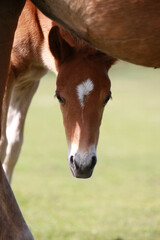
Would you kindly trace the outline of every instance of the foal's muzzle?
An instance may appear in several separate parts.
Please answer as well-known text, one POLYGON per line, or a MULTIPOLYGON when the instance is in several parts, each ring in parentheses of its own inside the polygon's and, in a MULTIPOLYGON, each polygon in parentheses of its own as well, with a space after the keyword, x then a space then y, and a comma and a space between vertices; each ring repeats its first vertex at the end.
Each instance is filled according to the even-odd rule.
POLYGON ((91 154, 84 154, 76 153, 74 157, 72 154, 69 158, 70 169, 71 169, 73 176, 75 176, 77 178, 87 178, 91 177, 94 168, 97 162, 97 157, 95 155, 91 154))

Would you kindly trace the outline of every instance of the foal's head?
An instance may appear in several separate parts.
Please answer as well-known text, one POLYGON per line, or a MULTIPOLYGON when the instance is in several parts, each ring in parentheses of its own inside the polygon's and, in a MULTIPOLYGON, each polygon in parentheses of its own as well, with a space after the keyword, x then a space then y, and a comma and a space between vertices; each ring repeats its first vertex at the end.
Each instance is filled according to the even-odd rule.
POLYGON ((86 45, 84 46, 78 47, 78 42, 74 45, 72 41, 67 41, 62 38, 59 32, 58 27, 54 27, 50 35, 50 48, 56 60, 58 73, 56 95, 60 103, 68 145, 68 159, 71 171, 75 177, 82 178, 87 178, 91 176, 97 161, 96 149, 98 141, 101 121, 104 108, 111 96, 110 83, 107 73, 108 70, 113 63, 113 59, 110 59, 105 55, 93 49, 86 45))

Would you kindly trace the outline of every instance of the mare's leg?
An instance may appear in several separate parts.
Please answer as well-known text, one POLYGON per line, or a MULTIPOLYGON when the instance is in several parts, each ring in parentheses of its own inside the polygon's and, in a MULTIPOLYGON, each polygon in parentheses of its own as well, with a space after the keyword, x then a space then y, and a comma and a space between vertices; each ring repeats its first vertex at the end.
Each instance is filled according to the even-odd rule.
POLYGON ((33 240, 33 237, 24 219, 18 206, 10 186, 8 182, 4 172, 2 168, 1 161, 0 163, 0 239, 3 240, 33 240))
POLYGON ((3 166, 9 181, 10 182, 11 180, 14 167, 18 159, 23 141, 23 137, 24 125, 26 117, 27 112, 33 96, 37 89, 39 84, 39 81, 34 82, 34 81, 29 83, 27 87, 22 87, 22 88, 15 85, 13 89, 11 98, 9 106, 7 121, 7 130, 6 128, 7 142, 6 155, 4 161, 3 166))

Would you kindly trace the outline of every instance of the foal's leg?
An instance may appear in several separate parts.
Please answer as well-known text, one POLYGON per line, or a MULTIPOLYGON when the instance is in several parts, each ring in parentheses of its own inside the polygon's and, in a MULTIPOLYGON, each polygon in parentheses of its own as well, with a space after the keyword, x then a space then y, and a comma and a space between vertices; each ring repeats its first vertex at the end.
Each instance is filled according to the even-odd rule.
POLYGON ((6 155, 7 141, 6 133, 7 123, 7 117, 10 101, 11 96, 15 81, 14 75, 10 68, 10 71, 8 77, 7 83, 5 89, 5 93, 3 101, 2 112, 1 129, 0 147, 0 155, 1 161, 3 164, 6 155))
POLYGON ((24 125, 27 112, 33 96, 37 89, 39 84, 39 80, 35 82, 30 82, 28 86, 20 88, 15 85, 13 89, 8 112, 7 123, 6 136, 7 134, 7 143, 6 154, 3 165, 5 171, 8 178, 9 182, 11 182, 12 175, 14 167, 18 159, 23 141, 23 137, 24 125))
MULTIPOLYGON (((15 29, 16 29, 19 16, 23 8, 25 1, 26 0, 0 0, 0 34, 1 32, 0 41, 0 120, 1 122, 2 110, 2 105, 5 88, 7 79, 9 64, 11 51, 14 35, 15 29)), ((0 126, 0 136, 1 134, 1 124, 0 126)))

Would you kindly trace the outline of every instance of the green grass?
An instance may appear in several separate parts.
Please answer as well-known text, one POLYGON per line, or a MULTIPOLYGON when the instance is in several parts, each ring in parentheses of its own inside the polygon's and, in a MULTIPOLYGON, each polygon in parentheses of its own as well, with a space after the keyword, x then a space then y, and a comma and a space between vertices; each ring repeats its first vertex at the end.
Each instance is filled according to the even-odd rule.
POLYGON ((160 240, 160 234, 160 115, 160 70, 148 69, 137 67, 128 64, 118 63, 110 72, 110 77, 112 81, 112 90, 113 100, 109 102, 106 108, 103 119, 98 147, 98 163, 91 179, 85 180, 80 180, 73 178, 70 172, 67 160, 67 148, 61 114, 57 100, 54 98, 55 84, 54 76, 50 74, 41 82, 41 85, 34 99, 28 115, 25 130, 25 143, 18 163, 15 172, 12 184, 18 202, 27 222, 31 229, 36 240, 147 240, 160 240))

